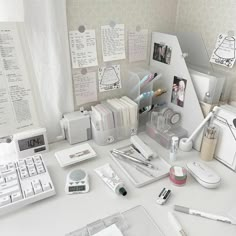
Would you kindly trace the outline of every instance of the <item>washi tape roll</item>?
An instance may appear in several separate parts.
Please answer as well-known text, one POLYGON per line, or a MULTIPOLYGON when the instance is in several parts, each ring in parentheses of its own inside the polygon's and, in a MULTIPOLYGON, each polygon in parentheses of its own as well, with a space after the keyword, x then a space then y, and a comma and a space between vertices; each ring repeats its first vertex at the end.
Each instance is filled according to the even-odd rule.
POLYGON ((173 166, 170 168, 169 177, 171 181, 172 182, 177 186, 182 186, 186 184, 187 178, 187 170, 183 167, 177 166, 173 166))

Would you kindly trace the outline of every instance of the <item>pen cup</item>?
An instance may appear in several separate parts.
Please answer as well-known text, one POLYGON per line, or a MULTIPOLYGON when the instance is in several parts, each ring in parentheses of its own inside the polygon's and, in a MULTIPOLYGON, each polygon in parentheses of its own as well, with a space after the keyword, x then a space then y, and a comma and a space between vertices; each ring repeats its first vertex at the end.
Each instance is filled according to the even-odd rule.
POLYGON ((218 135, 219 131, 219 127, 215 125, 209 125, 211 126, 207 126, 205 129, 204 135, 202 143, 201 152, 200 156, 202 160, 206 161, 210 161, 213 159, 217 142, 218 135))

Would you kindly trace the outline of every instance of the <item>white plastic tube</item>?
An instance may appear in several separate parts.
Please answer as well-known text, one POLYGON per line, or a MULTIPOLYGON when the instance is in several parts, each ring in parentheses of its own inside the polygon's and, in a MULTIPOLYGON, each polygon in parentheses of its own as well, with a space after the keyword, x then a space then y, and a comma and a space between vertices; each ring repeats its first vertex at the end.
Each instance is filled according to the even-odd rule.
POLYGON ((104 166, 99 167, 95 169, 95 171, 98 175, 107 185, 112 191, 118 194, 125 196, 127 193, 126 188, 125 190, 124 185, 123 183, 119 177, 109 164, 105 164, 104 166))

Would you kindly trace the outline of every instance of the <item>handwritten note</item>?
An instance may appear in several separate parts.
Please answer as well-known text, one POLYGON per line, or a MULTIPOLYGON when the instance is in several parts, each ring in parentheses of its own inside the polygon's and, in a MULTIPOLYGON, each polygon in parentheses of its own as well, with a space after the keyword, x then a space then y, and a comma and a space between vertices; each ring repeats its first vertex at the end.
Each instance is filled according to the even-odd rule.
POLYGON ((17 131, 22 130, 34 126, 37 122, 35 106, 32 92, 27 71, 25 57, 21 41, 19 37, 17 29, 15 24, 7 24, 1 23, 0 26, 0 136, 6 136, 12 134, 17 131))
POLYGON ((235 52, 236 54, 236 37, 232 36, 229 36, 224 34, 220 34, 217 39, 216 45, 211 57, 210 62, 220 65, 230 68, 232 68, 235 62, 236 57, 235 52))
POLYGON ((100 67, 98 70, 99 88, 99 92, 109 91, 112 90, 116 89, 121 88, 121 84, 120 69, 120 65, 111 65, 113 66, 105 67, 100 67))
POLYGON ((116 24, 113 28, 109 25, 101 26, 101 32, 102 46, 103 58, 104 62, 110 61, 117 60, 125 59, 125 39, 124 24, 116 24))
POLYGON ((95 34, 95 30, 86 30, 82 33, 78 31, 70 31, 69 34, 70 47, 71 53, 72 67, 75 68, 82 68, 96 66, 98 65, 97 59, 96 38, 95 34))
POLYGON ((129 55, 129 62, 142 61, 147 59, 147 54, 148 36, 148 30, 146 29, 144 29, 140 31, 130 31, 128 34, 129 55))
POLYGON ((96 72, 88 72, 88 73, 84 75, 80 73, 73 75, 74 89, 74 91, 76 103, 77 106, 85 104, 90 102, 97 101, 97 89, 96 76, 96 72))

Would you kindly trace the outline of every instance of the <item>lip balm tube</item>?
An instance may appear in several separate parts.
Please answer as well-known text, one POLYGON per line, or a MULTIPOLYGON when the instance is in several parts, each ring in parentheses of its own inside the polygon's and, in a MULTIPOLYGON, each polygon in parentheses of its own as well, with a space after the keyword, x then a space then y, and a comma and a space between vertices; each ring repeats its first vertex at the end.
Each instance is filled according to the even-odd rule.
POLYGON ((102 166, 95 169, 95 171, 99 177, 103 180, 110 189, 117 194, 119 194, 124 196, 128 193, 127 192, 125 188, 123 183, 119 177, 109 164, 106 164, 102 166))

